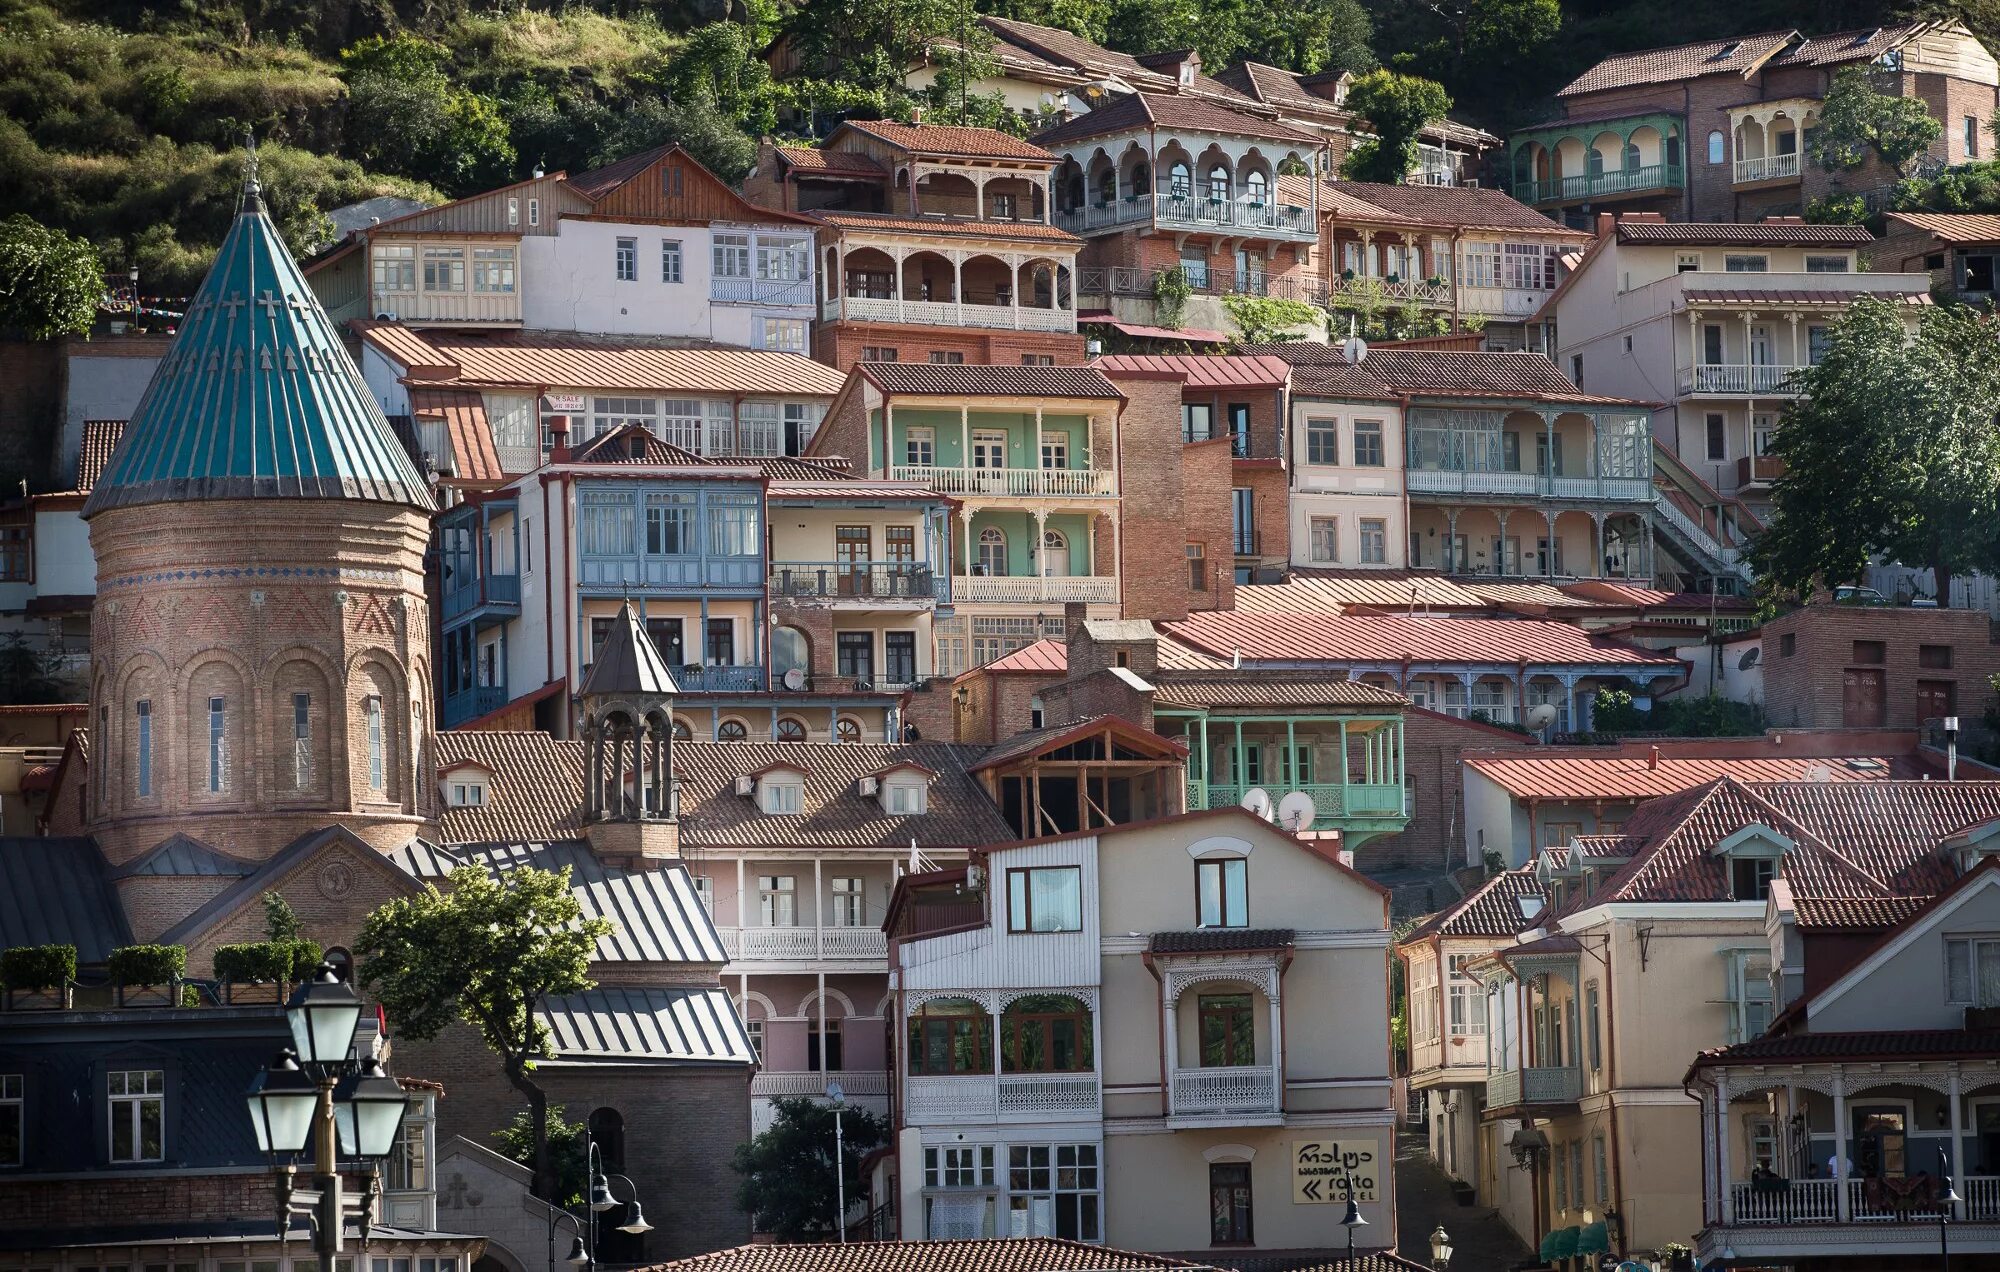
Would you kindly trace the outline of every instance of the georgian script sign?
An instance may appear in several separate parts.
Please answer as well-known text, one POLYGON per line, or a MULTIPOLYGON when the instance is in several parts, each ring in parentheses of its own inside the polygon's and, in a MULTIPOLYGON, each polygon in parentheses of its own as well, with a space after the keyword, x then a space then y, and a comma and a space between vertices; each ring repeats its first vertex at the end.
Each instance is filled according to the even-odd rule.
POLYGON ((1378 1202, 1378 1142, 1371 1139, 1294 1141, 1294 1204, 1343 1204, 1348 1200, 1350 1186, 1355 1202, 1378 1202))

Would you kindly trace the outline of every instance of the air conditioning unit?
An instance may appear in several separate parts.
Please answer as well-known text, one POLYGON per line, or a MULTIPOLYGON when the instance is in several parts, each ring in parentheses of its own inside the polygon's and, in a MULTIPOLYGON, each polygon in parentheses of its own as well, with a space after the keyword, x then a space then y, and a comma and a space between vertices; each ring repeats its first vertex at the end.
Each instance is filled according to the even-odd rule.
POLYGON ((982 890, 986 884, 986 868, 979 865, 968 865, 966 879, 966 888, 970 891, 982 890))
POLYGON ((1480 182, 1475 178, 1459 182, 1461 188, 1479 188, 1480 182))
POLYGON ((735 780, 735 793, 740 796, 750 796, 754 790, 754 778, 749 775, 738 775, 735 780))
POLYGON ((375 319, 379 321, 387 321, 392 322, 399 321, 397 313, 393 311, 386 311, 375 314, 375 319))
POLYGON ((859 794, 864 797, 871 797, 877 794, 879 787, 879 780, 871 775, 860 779, 858 785, 859 794))

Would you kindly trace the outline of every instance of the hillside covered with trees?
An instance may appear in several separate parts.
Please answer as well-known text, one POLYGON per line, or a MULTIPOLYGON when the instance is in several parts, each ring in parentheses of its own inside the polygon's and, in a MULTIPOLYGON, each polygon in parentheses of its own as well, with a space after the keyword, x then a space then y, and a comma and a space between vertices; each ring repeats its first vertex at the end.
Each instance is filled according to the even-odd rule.
MULTIPOLYGON (((808 0, 326 0, 169 0, 0 0, 0 205, 91 241, 108 269, 140 268, 150 291, 186 290, 201 275, 233 209, 243 131, 255 130, 272 208, 295 250, 310 251, 328 239, 324 210, 378 194, 449 198, 546 168, 579 170, 664 141, 680 142, 730 180, 746 172, 759 134, 821 132, 844 114, 899 115, 926 104, 932 119, 1007 124, 996 103, 943 88, 928 104, 901 87, 902 67, 937 36, 963 40, 962 72, 977 72, 980 42, 971 17, 987 12, 1066 28, 1130 53, 1194 46, 1213 69, 1250 57, 1301 71, 1387 66, 1442 82, 1460 117, 1496 130, 1536 117, 1555 88, 1606 52, 1794 25, 1815 31, 1888 22, 1917 12, 1904 0, 1550 0, 808 0), (803 71, 774 81, 764 51, 785 38, 803 71)), ((2000 32, 2000 0, 1977 0, 1965 15, 1984 36, 2000 32)))

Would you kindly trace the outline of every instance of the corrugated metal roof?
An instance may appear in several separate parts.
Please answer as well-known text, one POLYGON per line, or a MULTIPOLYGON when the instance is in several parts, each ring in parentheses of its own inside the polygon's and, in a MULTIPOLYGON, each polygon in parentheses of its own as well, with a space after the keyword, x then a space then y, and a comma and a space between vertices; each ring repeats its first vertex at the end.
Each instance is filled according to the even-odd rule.
POLYGON ((140 857, 115 870, 110 877, 117 879, 136 877, 245 877, 256 871, 254 865, 222 854, 205 844, 182 833, 176 833, 140 857))
POLYGON ((767 499, 774 503, 790 500, 907 500, 936 503, 944 499, 936 491, 918 483, 845 479, 825 482, 774 480, 767 487, 767 499))
POLYGON ((1165 632, 1217 657, 1229 657, 1239 651, 1246 661, 1285 663, 1325 661, 1336 663, 1446 662, 1480 664, 1681 666, 1674 656, 1597 637, 1569 623, 1523 619, 1379 616, 1338 617, 1323 615, 1198 612, 1186 620, 1164 624, 1165 632))
POLYGON ((1835 290, 1751 288, 1738 289, 1710 288, 1684 290, 1683 300, 1690 304, 1791 305, 1820 305, 1843 308, 1860 299, 1871 298, 1911 305, 1930 305, 1932 301, 1928 290, 1889 292, 1856 288, 1835 290))
MULTIPOLYGON (((1647 799, 1680 791, 1725 777, 1748 783, 1804 781, 1810 773, 1823 773, 1827 781, 1844 782, 1914 780, 1942 775, 1940 766, 1916 753, 1838 757, 1782 756, 1705 757, 1662 755, 1655 764, 1645 755, 1599 756, 1570 753, 1467 757, 1464 762, 1518 798, 1576 800, 1599 799, 1647 799), (1850 757, 1872 767, 1858 769, 1848 766, 1850 757)), ((1769 750, 1772 745, 1763 738, 1745 739, 1745 749, 1769 750)))
POLYGON ((1235 608, 1242 613, 1275 614, 1337 614, 1357 606, 1391 610, 1415 607, 1420 611, 1437 609, 1485 612, 1492 608, 1490 601, 1443 575, 1408 571, 1348 572, 1296 569, 1284 583, 1238 585, 1235 591, 1235 608))
POLYGON ((1156 702, 1196 707, 1273 706, 1323 707, 1346 706, 1394 710, 1408 705, 1409 700, 1397 692, 1360 681, 1333 676, 1298 678, 1269 674, 1223 675, 1192 673, 1169 673, 1155 676, 1156 702))
POLYGON ((696 895, 685 862, 669 862, 657 869, 630 871, 604 865, 581 839, 546 842, 457 845, 448 850, 416 843, 402 851, 401 862, 420 878, 439 878, 461 863, 483 866, 498 878, 516 869, 571 870, 571 889, 586 918, 603 917, 613 921, 616 930, 599 940, 594 958, 611 962, 724 963, 728 958, 713 924, 696 895))
POLYGON ((1948 242, 1957 243, 1985 243, 2000 242, 2000 214, 1967 214, 1892 212, 1887 214, 1887 221, 1905 224, 1913 228, 1931 233, 1948 242))
POLYGON ((1228 342, 1231 338, 1226 332, 1200 328, 1170 328, 1119 321, 1113 318, 1107 310, 1078 314, 1079 324, 1103 323, 1124 334, 1135 338, 1180 341, 1192 344, 1220 344, 1228 342))
POLYGON ((1531 606, 1562 610, 1588 610, 1602 608, 1604 603, 1567 592, 1557 585, 1543 580, 1521 579, 1473 578, 1463 580, 1463 586, 1486 601, 1499 606, 1531 606))
POLYGON ((131 933, 111 883, 107 865, 93 842, 86 838, 19 838, 0 838, 0 949, 18 946, 64 944, 75 946, 79 964, 102 964, 116 947, 131 944, 131 933))
POLYGON ((632 1061, 683 1064, 756 1064, 757 1057, 727 992, 719 988, 602 986, 587 992, 545 1000, 541 1014, 549 1026, 558 1059, 572 1061, 632 1061))
POLYGON ((445 424, 456 466, 455 477, 477 481, 500 481, 505 475, 497 456, 482 393, 428 386, 412 387, 409 394, 412 412, 415 416, 441 418, 445 424))
POLYGON ((432 498, 267 213, 253 177, 218 254, 124 431, 124 437, 93 489, 82 514, 87 518, 109 508, 191 500, 308 498, 368 500, 431 510, 432 498))
POLYGON ((1002 673, 1045 673, 1064 674, 1067 669, 1066 646, 1061 642, 1046 637, 975 670, 1002 673))
POLYGON ((1095 367, 873 362, 857 363, 854 370, 887 393, 909 395, 1043 397, 1091 399, 1123 399, 1118 389, 1095 367))
POLYGON ((1059 157, 1032 143, 996 129, 952 125, 910 124, 889 120, 861 120, 849 119, 842 126, 880 139, 912 153, 947 155, 975 158, 1001 158, 1055 164, 1059 157))
POLYGON ((1863 226, 1808 223, 1797 219, 1756 222, 1674 222, 1625 218, 1615 223, 1619 242, 1671 246, 1867 246, 1875 237, 1863 226))
POLYGON ((1152 1272, 1157 1269, 1186 1269, 1197 1272, 1210 1265, 1165 1255, 1131 1252, 1101 1245, 1044 1237, 962 1240, 872 1241, 808 1244, 749 1244, 654 1266, 647 1272, 1152 1272))
POLYGON ((471 384, 540 389, 592 389, 690 395, 735 394, 829 398, 839 390, 844 378, 831 367, 794 353, 714 347, 693 348, 544 331, 486 332, 426 331, 419 337, 396 325, 369 321, 352 324, 361 337, 415 373, 423 368, 441 368, 444 378, 471 384))
POLYGON ((1121 372, 1178 372, 1184 376, 1187 387, 1201 389, 1248 387, 1283 387, 1290 379, 1290 366, 1280 358, 1256 355, 1124 355, 1100 356, 1090 364, 1114 378, 1121 372))

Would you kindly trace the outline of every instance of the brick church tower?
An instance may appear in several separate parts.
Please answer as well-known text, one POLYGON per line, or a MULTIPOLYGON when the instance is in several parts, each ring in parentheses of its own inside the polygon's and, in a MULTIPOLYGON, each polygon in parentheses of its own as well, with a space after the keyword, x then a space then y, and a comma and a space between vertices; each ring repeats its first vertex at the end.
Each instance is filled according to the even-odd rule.
POLYGON ((99 576, 92 622, 92 763, 84 801, 89 829, 114 867, 181 833, 246 862, 265 859, 302 834, 337 824, 385 851, 421 832, 435 817, 427 754, 432 687, 423 562, 433 501, 271 222, 258 188, 253 154, 240 212, 85 511, 99 576))

